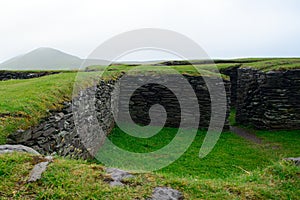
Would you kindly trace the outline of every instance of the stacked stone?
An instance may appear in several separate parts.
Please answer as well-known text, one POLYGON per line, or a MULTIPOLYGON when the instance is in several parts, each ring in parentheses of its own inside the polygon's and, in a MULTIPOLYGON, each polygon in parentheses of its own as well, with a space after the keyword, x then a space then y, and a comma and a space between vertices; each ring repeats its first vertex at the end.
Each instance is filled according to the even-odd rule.
MULTIPOLYGON (((91 158, 91 154, 82 143, 82 138, 77 130, 75 126, 72 108, 72 103, 68 102, 65 102, 63 108, 59 111, 55 111, 51 112, 50 117, 44 119, 39 125, 28 130, 19 130, 15 133, 10 135, 8 138, 7 143, 12 144, 20 144, 31 147, 40 153, 45 155, 50 154, 57 154, 63 156, 68 156, 76 158, 91 158)), ((77 98, 91 98, 93 94, 96 99, 96 116, 104 131, 107 135, 111 130, 114 124, 110 103, 111 100, 110 95, 113 89, 113 84, 101 81, 94 91, 94 89, 88 89, 85 91, 80 93, 77 98)), ((84 124, 78 124, 78 128, 85 128, 82 126, 86 126, 90 127, 89 120, 90 114, 88 106, 84 104, 86 113, 83 113, 84 118, 81 122, 84 124)), ((76 110, 76 104, 73 106, 76 110)), ((79 102, 78 100, 73 102, 79 102)))
MULTIPOLYGON (((177 97, 171 90, 160 84, 149 84, 139 87, 148 77, 140 75, 141 76, 129 76, 125 79, 129 84, 122 84, 121 89, 121 93, 125 94, 131 90, 127 86, 127 85, 132 87, 135 83, 137 89, 133 94, 130 99, 129 105, 131 118, 135 123, 143 125, 148 125, 150 122, 149 110, 153 105, 158 104, 162 105, 165 108, 167 116, 165 127, 179 127, 181 120, 181 107, 177 97)), ((211 97, 204 79, 200 76, 192 76, 184 75, 197 97, 198 105, 188 104, 190 113, 184 113, 192 117, 198 115, 195 111, 195 107, 198 106, 200 113, 200 119, 198 128, 208 128, 211 118, 211 97)), ((223 79, 226 90, 227 104, 225 108, 219 108, 221 109, 225 109, 226 115, 225 128, 229 127, 228 117, 230 108, 230 82, 223 79)), ((120 95, 119 104, 119 120, 126 120, 125 113, 127 112, 124 109, 128 103, 123 95, 120 95)), ((192 96, 186 88, 177 82, 171 83, 180 90, 179 96, 183 97, 187 103, 192 96)), ((172 75, 163 75, 159 77, 162 80, 167 80, 172 78, 172 75)), ((214 87, 219 87, 224 83, 220 81, 214 87)), ((214 95, 219 98, 219 93, 214 95)), ((209 78, 213 79, 215 78, 211 77, 209 78)))
POLYGON ((238 72, 238 67, 239 69, 240 65, 237 65, 237 66, 226 68, 220 70, 221 73, 230 77, 231 89, 231 107, 236 107, 237 91, 238 72))
MULTIPOLYGON (((44 119, 39 125, 28 130, 19 130, 15 133, 9 136, 7 142, 10 144, 20 144, 31 147, 42 154, 57 154, 63 156, 68 156, 78 158, 91 158, 95 152, 91 153, 90 148, 86 146, 87 143, 93 145, 94 139, 99 131, 92 129, 100 126, 94 126, 96 121, 99 124, 105 135, 110 133, 114 125, 114 121, 113 112, 117 116, 122 114, 123 102, 116 85, 116 81, 110 81, 100 81, 98 85, 80 92, 73 102, 73 106, 71 102, 65 102, 63 108, 59 111, 54 111, 50 113, 50 117, 44 119), (75 120, 79 123, 75 125, 74 118, 78 117, 77 114, 79 110, 81 120, 75 120), (88 133, 84 139, 80 133, 88 133)), ((175 95, 169 90, 162 85, 154 84, 150 84, 137 90, 131 98, 130 105, 130 114, 135 123, 145 124, 149 123, 149 119, 148 112, 151 105, 158 103, 165 107, 167 111, 167 121, 166 126, 174 127, 178 127, 181 119, 180 116, 181 112, 179 103, 175 95)), ((199 128, 207 128, 210 121, 211 113, 211 104, 209 92, 202 77, 198 77, 186 76, 186 78, 194 90, 198 101, 197 105, 190 104, 190 110, 194 111, 195 106, 199 106, 200 114, 199 128)), ((230 102, 230 82, 225 80, 225 86, 227 94, 227 101, 230 102)), ((187 102, 190 95, 183 89, 180 94, 187 102)), ((225 128, 228 128, 229 102, 224 109, 227 111, 225 128)), ((182 88, 178 83, 174 82, 175 87, 182 88)), ((195 115, 195 112, 186 113, 191 116, 195 115)), ((214 86, 219 87, 223 82, 214 86)), ((136 76, 131 77, 136 80, 136 76)), ((124 89, 124 87, 119 88, 124 89)))
POLYGON ((27 79, 40 77, 53 74, 57 74, 59 72, 23 72, 5 71, 0 71, 0 81, 3 81, 13 79, 27 79))
POLYGON ((238 123, 245 125, 252 125, 259 129, 300 129, 300 70, 275 71, 265 72, 249 68, 240 68, 238 71, 237 105, 236 119, 238 123))

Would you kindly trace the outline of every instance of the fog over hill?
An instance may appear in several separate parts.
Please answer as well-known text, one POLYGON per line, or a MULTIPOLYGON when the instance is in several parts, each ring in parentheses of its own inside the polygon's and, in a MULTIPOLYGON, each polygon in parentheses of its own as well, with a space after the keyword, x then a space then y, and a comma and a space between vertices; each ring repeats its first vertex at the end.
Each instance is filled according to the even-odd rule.
MULTIPOLYGON (((32 51, 26 54, 17 56, 6 61, 0 64, 0 70, 66 70, 79 69, 84 60, 80 58, 63 52, 52 48, 46 48, 42 47, 44 48, 39 48, 32 51)), ((96 65, 102 65, 108 61, 100 60, 85 60, 85 66, 96 65)))

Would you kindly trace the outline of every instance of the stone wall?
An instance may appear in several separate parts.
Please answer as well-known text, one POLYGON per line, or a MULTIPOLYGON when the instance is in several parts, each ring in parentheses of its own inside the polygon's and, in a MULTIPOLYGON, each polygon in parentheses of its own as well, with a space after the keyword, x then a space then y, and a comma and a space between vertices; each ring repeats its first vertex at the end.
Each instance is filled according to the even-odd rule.
POLYGON ((258 70, 247 68, 239 68, 238 73, 237 90, 236 119, 237 123, 244 125, 252 125, 259 129, 300 129, 300 70, 275 71, 265 72, 267 73, 258 70))
POLYGON ((13 79, 26 79, 35 78, 39 77, 53 74, 57 74, 59 72, 22 72, 6 71, 0 71, 0 81, 3 81, 13 79))
MULTIPOLYGON (((93 120, 90 120, 90 112, 91 107, 88 106, 81 108, 81 116, 84 120, 77 126, 78 130, 75 129, 73 110, 79 108, 77 99, 90 101, 88 96, 96 96, 95 107, 97 120, 106 134, 110 133, 114 125, 113 111, 120 117, 122 112, 123 97, 117 91, 115 97, 112 92, 117 86, 114 81, 100 81, 96 88, 91 88, 80 92, 78 97, 73 100, 73 105, 69 102, 65 102, 62 110, 50 112, 50 116, 41 121, 39 125, 27 130, 19 130, 15 133, 8 136, 7 144, 20 144, 31 147, 39 152, 43 154, 57 154, 63 156, 67 156, 86 159, 92 157, 90 153, 82 143, 82 139, 78 133, 83 129, 92 127, 93 120)), ((130 100, 130 113, 134 122, 146 125, 149 121, 149 117, 148 113, 149 109, 154 103, 158 103, 164 106, 168 114, 168 118, 166 126, 174 127, 178 127, 180 122, 180 107, 176 98, 172 92, 160 85, 154 84, 150 84, 136 91, 130 100)), ((196 93, 198 105, 190 105, 192 109, 198 106, 200 110, 200 117, 199 128, 207 128, 211 116, 210 97, 206 85, 201 77, 197 77, 185 76, 196 93)), ((230 102, 230 82, 225 80, 225 84, 227 95, 227 101, 230 102)), ((227 114, 226 119, 229 113, 229 106, 227 103, 226 108, 227 114)), ((134 75, 133 80, 141 80, 134 75)), ((226 120, 225 128, 228 128, 228 120, 226 120)), ((183 98, 185 98, 185 93, 182 91, 183 98)), ((89 135, 92 139, 95 135, 89 135)), ((175 88, 178 83, 174 82, 175 88)), ((182 88, 179 84, 177 88, 182 88)), ((186 93, 186 97, 190 96, 186 93)), ((193 115, 196 113, 188 113, 193 115)), ((93 129, 89 132, 93 133, 93 129)), ((189 101, 188 97, 186 100, 189 101)))
POLYGON ((238 74, 238 70, 240 66, 241 65, 237 65, 232 67, 221 69, 220 68, 220 73, 221 73, 230 77, 231 89, 231 99, 230 103, 231 107, 235 108, 236 107, 237 91, 238 74))
MULTIPOLYGON (((137 87, 140 85, 146 80, 145 76, 132 76, 127 78, 121 89, 122 94, 122 90, 126 94, 129 89, 127 86, 136 84, 135 88, 138 88, 131 97, 129 107, 131 117, 134 122, 143 125, 148 125, 150 122, 149 110, 151 106, 158 104, 162 105, 165 109, 167 113, 167 119, 165 125, 167 127, 179 127, 181 120, 181 108, 177 97, 171 90, 160 84, 148 84, 141 87, 137 87)), ((188 112, 184 114, 192 117, 191 118, 197 114, 195 110, 196 106, 199 108, 200 114, 199 128, 208 128, 211 116, 211 104, 210 95, 206 84, 201 76, 192 76, 184 75, 189 84, 196 95, 198 103, 194 104, 188 103, 188 112)), ((192 102, 191 98, 190 91, 182 85, 182 82, 174 80, 176 81, 172 81, 172 86, 179 89, 179 94, 186 102, 192 102)), ((228 117, 230 108, 230 82, 226 80, 223 80, 226 89, 227 107, 225 107, 226 115, 225 130, 229 127, 228 117)), ((125 95, 120 95, 119 106, 119 117, 122 120, 127 120, 124 114, 127 110, 123 110, 128 102, 124 96, 125 95)), ((160 76, 160 79, 166 82, 172 79, 176 75, 160 76)), ((219 87, 223 82, 218 81, 214 87, 219 87)), ((155 116, 155 111, 152 117, 153 119, 161 117, 159 116, 155 116)), ((211 80, 216 78, 210 77, 211 80)), ((220 109, 221 105, 217 105, 220 109)), ((160 115, 160 111, 156 113, 160 115)))
MULTIPOLYGON (((9 136, 7 140, 7 144, 22 144, 33 148, 42 154, 55 154, 63 156, 68 156, 78 158, 91 158, 90 154, 87 150, 85 146, 81 143, 82 139, 75 128, 74 118, 72 110, 72 103, 68 102, 65 102, 63 108, 59 111, 53 111, 50 113, 50 117, 45 118, 39 125, 27 130, 19 130, 15 133, 9 136)), ((101 81, 98 85, 96 89, 88 89, 85 91, 80 93, 75 102, 79 99, 86 98, 87 96, 95 91, 96 93, 95 97, 97 102, 96 108, 98 121, 103 124, 102 129, 108 134, 113 126, 114 121, 113 120, 110 103, 111 102, 110 95, 113 89, 113 85, 107 82, 101 81)), ((85 119, 84 124, 89 127, 89 121, 85 119)), ((88 106, 86 106, 86 115, 89 115, 88 106)), ((86 119, 90 116, 86 116, 86 119)))

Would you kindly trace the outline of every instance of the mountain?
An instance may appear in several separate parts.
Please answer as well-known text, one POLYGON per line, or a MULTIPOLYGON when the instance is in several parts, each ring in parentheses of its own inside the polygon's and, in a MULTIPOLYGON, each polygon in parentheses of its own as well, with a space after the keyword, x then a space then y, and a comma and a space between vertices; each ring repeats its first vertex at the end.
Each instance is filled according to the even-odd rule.
MULTIPOLYGON (((83 61, 83 60, 78 57, 74 56, 52 48, 46 48, 42 47, 44 48, 39 48, 32 51, 26 54, 15 57, 4 62, 0 64, 0 70, 66 70, 79 69, 83 61)), ((89 65, 101 65, 103 62, 103 60, 89 60, 85 62, 89 65)))

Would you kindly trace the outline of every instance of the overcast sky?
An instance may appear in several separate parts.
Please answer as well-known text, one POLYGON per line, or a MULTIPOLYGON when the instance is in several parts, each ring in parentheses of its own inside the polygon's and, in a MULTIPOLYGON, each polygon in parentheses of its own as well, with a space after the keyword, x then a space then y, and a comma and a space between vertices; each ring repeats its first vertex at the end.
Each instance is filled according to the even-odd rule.
MULTIPOLYGON (((167 0, 66 0, 1 0, 0 5, 0 62, 19 54, 25 53, 39 47, 51 47, 84 58, 95 48, 104 41, 117 34, 139 28, 160 28, 169 29, 183 34, 194 40, 206 50, 210 57, 219 58, 247 57, 284 56, 300 56, 300 1, 296 0, 167 0)), ((158 55, 151 59, 159 59, 158 55)), ((167 55, 161 54, 162 59, 167 55)), ((143 58, 140 54, 137 59, 143 58)))

